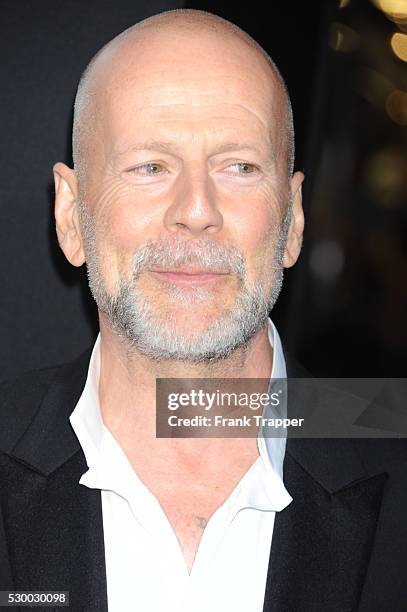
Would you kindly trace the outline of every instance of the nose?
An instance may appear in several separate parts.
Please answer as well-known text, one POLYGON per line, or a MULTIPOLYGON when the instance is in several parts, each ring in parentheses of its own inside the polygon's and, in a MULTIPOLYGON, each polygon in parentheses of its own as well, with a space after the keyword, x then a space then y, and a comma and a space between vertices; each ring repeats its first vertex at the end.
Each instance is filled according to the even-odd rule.
POLYGON ((181 174, 178 178, 173 199, 165 214, 164 223, 167 229, 173 233, 179 232, 188 233, 196 237, 204 232, 212 234, 220 231, 223 225, 223 217, 218 206, 215 190, 207 171, 203 168, 184 168, 181 174))

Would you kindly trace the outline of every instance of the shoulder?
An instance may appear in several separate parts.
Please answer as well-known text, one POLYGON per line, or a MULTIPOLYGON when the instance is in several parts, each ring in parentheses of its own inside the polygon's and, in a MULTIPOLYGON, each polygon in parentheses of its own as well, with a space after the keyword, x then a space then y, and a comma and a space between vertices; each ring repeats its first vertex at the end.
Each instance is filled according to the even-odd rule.
POLYGON ((0 388, 0 450, 9 450, 28 426, 48 389, 58 372, 63 366, 62 365, 26 372, 13 379, 1 383, 0 388))
POLYGON ((90 348, 73 361, 45 368, 31 370, 0 384, 0 451, 9 452, 23 434, 35 416, 48 392, 56 384, 61 381, 68 380, 76 373, 75 379, 81 379, 86 373, 91 351, 90 348))
MULTIPOLYGON (((290 407, 295 406, 293 415, 305 417, 307 426, 298 439, 291 439, 287 449, 305 466, 310 466, 318 473, 323 472, 329 481, 335 480, 335 475, 342 467, 345 472, 373 475, 385 472, 390 477, 404 483, 405 491, 399 493, 407 500, 407 422, 405 417, 396 419, 401 410, 407 388, 400 383, 397 387, 398 393, 389 393, 383 407, 379 410, 369 394, 365 396, 348 389, 349 380, 331 379, 316 378, 283 346, 290 386, 290 407), (359 465, 358 471, 354 471, 353 465, 359 465), (400 400, 393 406, 395 396, 400 400)), ((386 389, 390 381, 384 380, 386 389)))

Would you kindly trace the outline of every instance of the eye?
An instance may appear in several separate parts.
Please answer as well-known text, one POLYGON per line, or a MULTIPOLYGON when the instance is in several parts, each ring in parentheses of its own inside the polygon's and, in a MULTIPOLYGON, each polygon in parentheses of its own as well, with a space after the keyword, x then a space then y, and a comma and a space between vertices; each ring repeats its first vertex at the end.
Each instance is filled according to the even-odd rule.
POLYGON ((249 174, 256 172, 257 168, 255 165, 247 162, 238 162, 234 164, 233 164, 227 168, 237 168, 237 172, 233 171, 233 173, 242 174, 242 175, 249 174))
POLYGON ((143 164, 135 167, 131 169, 132 173, 143 176, 149 176, 159 174, 165 169, 161 164, 153 162, 148 162, 150 163, 143 164))

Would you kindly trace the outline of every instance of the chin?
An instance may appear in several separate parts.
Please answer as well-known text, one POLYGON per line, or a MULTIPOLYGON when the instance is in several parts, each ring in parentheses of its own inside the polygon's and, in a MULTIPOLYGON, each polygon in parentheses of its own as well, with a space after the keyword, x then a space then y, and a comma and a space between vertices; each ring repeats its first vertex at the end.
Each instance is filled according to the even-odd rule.
POLYGON ((223 311, 220 308, 213 305, 209 306, 204 304, 190 304, 172 308, 167 305, 167 308, 158 308, 155 317, 153 310, 151 314, 151 320, 156 319, 157 326, 162 326, 167 329, 171 328, 175 333, 187 336, 196 337, 197 334, 202 333, 210 329, 221 316, 223 311))

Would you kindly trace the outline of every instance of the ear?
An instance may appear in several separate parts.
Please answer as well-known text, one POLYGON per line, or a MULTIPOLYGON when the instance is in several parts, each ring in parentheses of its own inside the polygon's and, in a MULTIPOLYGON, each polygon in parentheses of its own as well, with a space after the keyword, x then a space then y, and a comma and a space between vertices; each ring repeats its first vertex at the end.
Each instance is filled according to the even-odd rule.
POLYGON ((78 189, 76 176, 74 171, 63 163, 59 162, 54 165, 53 169, 55 185, 55 211, 56 230, 59 244, 66 257, 71 264, 75 266, 81 266, 85 261, 85 257, 79 222, 77 204, 78 189))
POLYGON ((292 209, 292 215, 290 225, 288 230, 286 246, 283 261, 283 265, 287 268, 293 266, 296 262, 299 256, 302 244, 304 225, 304 217, 302 205, 302 183, 305 177, 303 173, 297 170, 291 179, 292 209))

